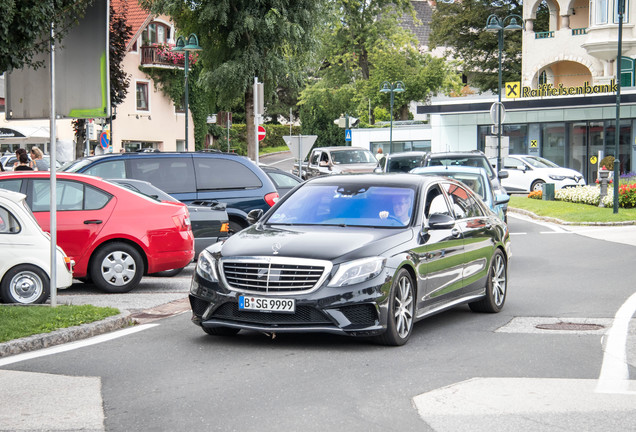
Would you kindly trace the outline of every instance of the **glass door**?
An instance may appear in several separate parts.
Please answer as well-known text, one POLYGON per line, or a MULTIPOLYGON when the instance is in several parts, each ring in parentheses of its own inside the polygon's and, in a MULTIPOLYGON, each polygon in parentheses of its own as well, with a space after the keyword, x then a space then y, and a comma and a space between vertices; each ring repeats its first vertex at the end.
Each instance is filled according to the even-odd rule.
POLYGON ((585 176, 587 182, 589 183, 587 174, 586 173, 586 167, 588 159, 587 154, 588 127, 587 122, 575 122, 568 124, 569 128, 569 138, 570 142, 567 168, 568 167, 580 172, 585 176))

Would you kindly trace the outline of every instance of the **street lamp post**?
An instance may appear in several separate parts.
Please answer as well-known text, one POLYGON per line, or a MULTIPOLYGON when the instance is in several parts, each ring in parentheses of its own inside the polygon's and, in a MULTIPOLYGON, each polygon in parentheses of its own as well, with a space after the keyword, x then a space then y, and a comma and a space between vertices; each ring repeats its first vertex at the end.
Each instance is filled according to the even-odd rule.
POLYGON ((386 81, 382 83, 382 87, 380 90, 381 93, 390 93, 390 140, 389 151, 392 151, 392 133, 393 115, 394 97, 394 93, 400 93, 405 91, 403 82, 399 81, 392 83, 386 81))
POLYGON ((615 137, 614 175, 613 190, 613 213, 617 215, 619 207, 619 187, 620 165, 619 157, 620 145, 620 118, 621 84, 622 48, 622 29, 624 9, 624 0, 618 0, 617 8, 618 16, 618 41, 616 67, 616 83, 617 87, 616 98, 616 114, 615 137))
POLYGON ((199 46, 198 37, 193 33, 188 36, 187 40, 182 36, 178 36, 175 47, 171 51, 183 53, 185 59, 184 64, 185 86, 185 151, 188 152, 188 119, 189 115, 188 106, 189 89, 188 80, 189 58, 189 53, 200 51, 203 49, 199 46))
POLYGON ((522 21, 521 16, 514 14, 509 15, 502 19, 493 14, 488 17, 485 30, 489 32, 494 32, 498 33, 498 101, 497 112, 498 110, 497 120, 497 137, 498 141, 497 146, 497 170, 501 170, 501 132, 502 117, 501 106, 502 108, 501 96, 503 84, 502 81, 502 58, 504 38, 503 36, 504 30, 521 30, 522 28, 517 22, 517 18, 522 21), (506 21, 510 24, 505 25, 506 21))

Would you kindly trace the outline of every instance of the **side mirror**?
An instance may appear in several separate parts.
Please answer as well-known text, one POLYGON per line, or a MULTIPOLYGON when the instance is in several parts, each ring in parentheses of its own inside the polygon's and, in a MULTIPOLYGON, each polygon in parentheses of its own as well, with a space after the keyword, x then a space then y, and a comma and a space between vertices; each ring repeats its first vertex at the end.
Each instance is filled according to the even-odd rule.
POLYGON ((435 213, 429 216, 428 223, 428 227, 430 230, 443 229, 450 229, 455 225, 455 221, 453 217, 447 214, 435 213))
POLYGON ((250 225, 252 225, 259 221, 262 216, 263 216, 264 212, 262 209, 254 209, 249 212, 247 216, 247 220, 250 225))
POLYGON ((500 179, 504 179, 509 177, 509 175, 508 171, 503 170, 498 172, 498 178, 500 179))
POLYGON ((495 197, 495 199, 494 204, 497 205, 505 204, 509 202, 510 200, 510 195, 504 194, 497 194, 495 197))

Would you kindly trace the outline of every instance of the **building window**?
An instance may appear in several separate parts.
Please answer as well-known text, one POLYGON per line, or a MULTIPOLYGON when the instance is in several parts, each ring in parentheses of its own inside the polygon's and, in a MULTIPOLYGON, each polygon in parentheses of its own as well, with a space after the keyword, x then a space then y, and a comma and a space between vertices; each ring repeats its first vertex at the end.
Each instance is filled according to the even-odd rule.
POLYGON ((596 11, 595 24, 608 24, 608 0, 596 0, 596 11))
POLYGON ((544 70, 540 72, 538 80, 538 85, 541 86, 548 83, 547 76, 547 74, 545 70, 544 70))
POLYGON ((136 82, 136 106, 137 110, 142 111, 149 111, 148 94, 148 82, 136 82))
POLYGON ((629 57, 622 57, 621 62, 621 87, 633 87, 635 84, 634 80, 635 60, 629 57))
POLYGON ((170 37, 170 27, 162 23, 154 22, 150 23, 142 33, 142 45, 145 46, 155 44, 165 44, 170 37))
MULTIPOLYGON (((624 0, 623 22, 624 23, 628 23, 629 21, 629 0, 624 0)), ((613 22, 617 25, 619 21, 618 16, 618 8, 619 0, 614 0, 614 17, 613 22)))

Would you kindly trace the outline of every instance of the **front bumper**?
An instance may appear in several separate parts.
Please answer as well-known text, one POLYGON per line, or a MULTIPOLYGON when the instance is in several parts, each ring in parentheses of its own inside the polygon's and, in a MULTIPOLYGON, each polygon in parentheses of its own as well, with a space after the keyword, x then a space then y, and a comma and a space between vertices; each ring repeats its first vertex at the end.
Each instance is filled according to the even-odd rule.
POLYGON ((296 303, 296 312, 290 313, 247 311, 238 310, 238 298, 242 293, 229 290, 219 284, 208 281, 195 272, 192 282, 189 298, 193 313, 192 320, 197 325, 208 328, 224 327, 275 333, 307 333, 312 332, 342 334, 353 336, 371 336, 383 333, 386 329, 387 299, 391 281, 383 274, 367 282, 343 288, 327 287, 326 283, 317 290, 307 294, 295 294, 291 296, 277 295, 276 298, 294 298, 296 303))

